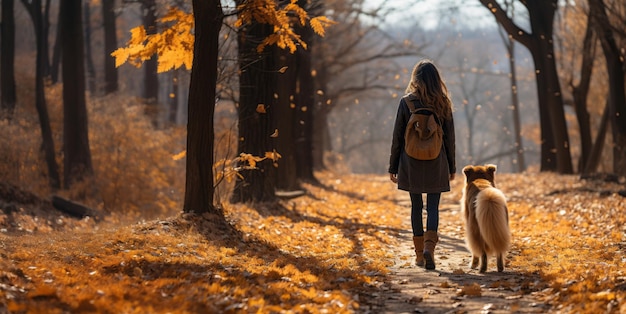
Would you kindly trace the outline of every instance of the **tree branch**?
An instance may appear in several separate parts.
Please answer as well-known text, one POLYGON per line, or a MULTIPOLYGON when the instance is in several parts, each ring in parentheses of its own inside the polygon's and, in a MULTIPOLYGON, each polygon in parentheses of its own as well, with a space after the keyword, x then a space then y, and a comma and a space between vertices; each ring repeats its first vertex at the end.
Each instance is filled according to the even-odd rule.
POLYGON ((528 48, 530 48, 531 44, 531 40, 530 35, 525 31, 519 27, 508 17, 506 13, 498 3, 494 0, 479 0, 494 16, 496 20, 507 32, 511 36, 516 40, 528 48))

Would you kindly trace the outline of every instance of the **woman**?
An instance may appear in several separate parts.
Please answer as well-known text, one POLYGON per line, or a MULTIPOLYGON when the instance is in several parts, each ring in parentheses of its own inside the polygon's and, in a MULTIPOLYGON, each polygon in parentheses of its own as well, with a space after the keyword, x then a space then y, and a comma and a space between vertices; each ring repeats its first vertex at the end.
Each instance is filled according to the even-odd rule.
POLYGON ((398 109, 394 127, 389 169, 391 181, 398 184, 398 189, 408 191, 411 199, 411 219, 416 257, 416 264, 427 269, 435 269, 434 250, 438 241, 439 205, 441 193, 450 191, 450 180, 454 179, 456 170, 455 157, 455 140, 454 125, 452 113, 452 104, 448 94, 447 88, 434 64, 428 60, 422 60, 416 64, 412 72, 410 81, 406 89, 407 95, 401 99, 398 109), (412 102, 416 108, 430 108, 441 123, 443 131, 443 143, 440 153, 435 160, 417 160, 407 155, 404 149, 404 137, 407 124, 411 114, 406 100, 412 102), (426 232, 424 232, 422 217, 423 204, 422 193, 426 193, 426 209, 427 213, 426 232))

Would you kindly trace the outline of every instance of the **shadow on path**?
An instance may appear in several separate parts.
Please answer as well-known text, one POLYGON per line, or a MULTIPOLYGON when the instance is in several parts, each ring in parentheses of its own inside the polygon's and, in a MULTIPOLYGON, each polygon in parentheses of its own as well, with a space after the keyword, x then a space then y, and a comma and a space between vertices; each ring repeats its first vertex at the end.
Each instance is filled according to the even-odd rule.
MULTIPOLYGON (((458 206, 442 200, 439 235, 440 239, 435 252, 437 270, 429 271, 415 265, 415 255, 412 240, 412 234, 409 221, 405 230, 399 233, 398 244, 395 248, 394 264, 390 269, 390 281, 383 294, 384 313, 543 313, 550 308, 533 298, 528 287, 540 279, 538 274, 529 274, 521 270, 512 268, 507 264, 503 273, 496 272, 495 258, 490 257, 488 271, 483 274, 469 267, 471 255, 466 248, 462 233, 457 227, 461 225, 458 206)), ((410 217, 410 202, 407 206, 405 197, 399 196, 398 204, 410 217)), ((512 257, 508 256, 507 261, 512 257)))

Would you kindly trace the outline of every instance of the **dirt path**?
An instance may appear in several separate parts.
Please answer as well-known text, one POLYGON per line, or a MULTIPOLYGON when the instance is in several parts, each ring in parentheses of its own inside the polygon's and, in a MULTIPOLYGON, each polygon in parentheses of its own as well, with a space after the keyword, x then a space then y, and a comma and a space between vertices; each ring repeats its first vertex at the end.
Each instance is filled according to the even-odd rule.
MULTIPOLYGON (((405 231, 399 235, 399 245, 395 253, 394 265, 390 267, 392 280, 384 297, 384 313, 542 313, 547 311, 550 307, 533 299, 531 292, 525 290, 525 283, 538 281, 538 276, 524 274, 517 269, 512 268, 507 264, 504 272, 498 273, 495 268, 495 259, 490 257, 488 271, 483 274, 469 268, 470 253, 465 247, 460 209, 457 200, 458 194, 444 193, 440 210, 440 240, 437 246, 435 257, 437 269, 431 272, 414 265, 414 253, 410 223, 410 201, 406 192, 398 192, 398 204, 407 217, 405 231)), ((507 257, 507 261, 513 256, 519 253, 513 248, 507 257)))

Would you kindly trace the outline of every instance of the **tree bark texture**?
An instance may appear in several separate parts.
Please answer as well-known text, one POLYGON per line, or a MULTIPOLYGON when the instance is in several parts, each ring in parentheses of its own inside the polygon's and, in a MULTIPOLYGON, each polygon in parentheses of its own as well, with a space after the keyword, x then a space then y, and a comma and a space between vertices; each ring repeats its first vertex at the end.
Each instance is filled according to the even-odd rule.
MULTIPOLYGON (((159 84, 157 71, 158 63, 157 55, 153 55, 152 57, 144 62, 144 91, 143 96, 145 103, 145 111, 147 115, 151 120, 154 127, 158 127, 159 118, 158 99, 159 84)), ((144 15, 143 18, 143 25, 148 35, 155 34, 157 30, 157 21, 156 0, 143 0, 144 15)))
POLYGON ((84 30, 85 38, 84 36, 85 50, 85 58, 87 73, 87 86, 89 91, 92 95, 96 95, 96 73, 91 46, 91 34, 92 32, 90 22, 91 11, 89 1, 86 1, 83 5, 83 11, 85 24, 84 25, 84 30))
POLYGON ((609 120, 609 105, 607 99, 607 103, 603 112, 600 125, 597 132, 596 137, 586 164, 584 165, 584 169, 581 173, 581 177, 584 178, 588 176, 597 171, 597 168, 600 163, 600 161, 606 138, 606 136, 609 120))
POLYGON ((2 21, 0 37, 1 41, 0 49, 0 93, 1 97, 0 104, 0 109, 4 112, 0 112, 0 118, 4 115, 10 119, 13 114, 17 99, 16 92, 15 71, 14 67, 15 57, 15 30, 14 7, 14 0, 3 0, 1 5, 2 15, 2 21))
POLYGON ((296 112, 295 93, 297 84, 296 69, 296 57, 288 51, 277 47, 271 47, 275 52, 275 56, 276 68, 281 70, 276 72, 276 97, 275 114, 276 143, 277 150, 281 157, 277 164, 278 166, 276 170, 277 175, 276 188, 285 191, 292 191, 300 188, 297 181, 296 146, 296 136, 295 132, 296 112))
MULTIPOLYGON (((330 107, 327 103, 328 99, 326 95, 328 88, 328 81, 329 81, 327 68, 323 65, 312 69, 316 72, 315 88, 316 92, 314 95, 313 114, 313 127, 312 148, 313 164, 314 170, 322 170, 326 169, 324 162, 324 153, 330 144, 326 139, 329 139, 328 118, 330 111, 330 107)), ((324 51, 317 45, 312 48, 316 59, 323 60, 324 56, 324 51)))
POLYGON ((620 48, 615 39, 613 30, 610 24, 610 20, 606 12, 606 7, 603 0, 590 1, 590 13, 595 20, 594 25, 598 34, 604 54, 609 78, 609 117, 611 124, 613 139, 613 168, 615 173, 621 176, 626 176, 626 95, 624 87, 625 81, 624 55, 620 53, 620 48))
MULTIPOLYGON (((53 52, 50 69, 50 75, 51 83, 56 84, 59 80, 59 69, 61 61, 62 39, 62 23, 58 23, 57 26, 55 39, 55 43, 53 48, 53 52)), ((61 17, 61 12, 59 12, 59 22, 61 17)))
POLYGON ((45 96, 44 76, 47 62, 46 58, 47 54, 43 51, 48 48, 47 41, 47 28, 44 27, 41 4, 41 0, 35 0, 28 3, 23 2, 31 18, 35 32, 37 51, 36 59, 35 90, 35 107, 37 111, 39 119, 42 138, 42 150, 44 154, 48 172, 49 186, 54 190, 61 188, 60 176, 55 156, 55 147, 45 96))
POLYGON ((582 61, 580 72, 580 78, 577 85, 571 84, 572 92, 574 100, 574 106, 580 131, 581 149, 581 154, 578 165, 578 171, 582 174, 585 170, 585 166, 588 162, 592 148, 592 140, 590 115, 587 109, 587 98, 590 87, 594 61, 595 57, 595 50, 597 39, 593 30, 591 14, 587 20, 587 25, 583 42, 582 61))
POLYGON ((519 173, 523 172, 526 168, 523 140, 521 134, 521 123, 519 99, 517 91, 517 86, 518 84, 517 79, 515 55, 515 42, 507 36, 506 45, 509 56, 510 79, 511 85, 511 95, 513 111, 514 132, 515 142, 515 147, 517 159, 517 170, 519 173))
POLYGON ((179 97, 179 77, 180 69, 173 69, 171 73, 171 77, 172 89, 170 96, 168 100, 169 106, 168 121, 171 126, 175 125, 177 121, 177 117, 179 97))
POLYGON ((208 213, 214 213, 222 215, 220 210, 213 205, 214 193, 213 179, 214 117, 217 75, 218 46, 219 36, 223 15, 220 0, 192 0, 195 23, 194 55, 191 76, 188 105, 187 146, 185 196, 183 208, 183 212, 208 213))
MULTIPOLYGON (((273 91, 275 87, 274 74, 276 70, 270 47, 259 53, 256 46, 273 31, 269 25, 252 22, 252 24, 243 26, 238 33, 238 50, 240 74, 240 97, 238 107, 238 127, 239 133, 238 152, 261 156, 276 149, 270 136, 274 132, 272 120, 273 113, 276 109, 273 91)), ((231 201, 235 203, 246 202, 263 202, 275 200, 275 169, 271 161, 266 160, 257 164, 258 169, 244 170, 240 172, 243 178, 237 178, 231 201)))
POLYGON ((115 60, 110 54, 117 49, 117 36, 115 8, 115 0, 102 0, 102 7, 103 20, 104 34, 104 95, 116 92, 118 89, 118 72, 115 66, 115 60))
POLYGON ((62 26, 62 55, 63 59, 62 66, 63 83, 64 119, 63 137, 64 141, 64 187, 69 188, 74 184, 84 180, 93 175, 93 171, 88 134, 88 119, 85 96, 85 79, 84 52, 81 1, 67 0, 61 0, 60 22, 62 26))
POLYGON ((302 181, 309 182, 315 182, 313 156, 313 141, 314 131, 313 127, 314 101, 315 90, 312 69, 311 51, 313 47, 313 35, 312 30, 308 27, 299 27, 298 29, 303 39, 308 45, 307 49, 298 49, 295 54, 296 60, 296 73, 298 85, 296 90, 295 133, 296 165, 297 178, 302 181))

